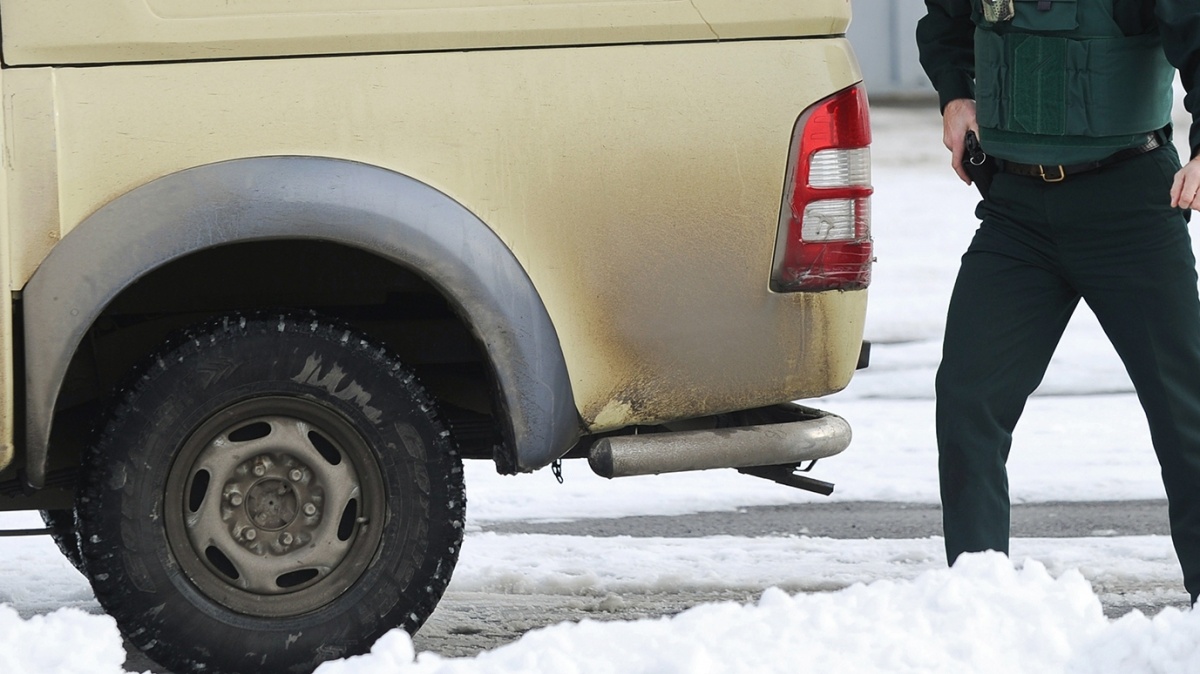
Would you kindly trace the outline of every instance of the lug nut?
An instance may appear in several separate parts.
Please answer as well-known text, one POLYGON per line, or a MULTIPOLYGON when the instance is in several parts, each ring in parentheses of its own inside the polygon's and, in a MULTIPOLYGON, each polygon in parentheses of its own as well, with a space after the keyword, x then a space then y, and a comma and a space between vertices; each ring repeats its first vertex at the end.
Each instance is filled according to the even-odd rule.
POLYGON ((242 495, 238 493, 234 493, 229 496, 229 501, 233 506, 237 507, 242 505, 244 501, 242 495))
POLYGON ((297 468, 293 468, 289 473, 290 479, 294 482, 299 482, 303 477, 303 472, 297 468))
POLYGON ((264 476, 266 472, 266 467, 261 464, 257 464, 253 469, 254 475, 260 477, 264 476))
POLYGON ((280 541, 283 545, 287 546, 291 545, 293 541, 293 537, 291 533, 286 532, 281 535, 280 541))
POLYGON ((248 529, 244 533, 245 540, 252 541, 256 539, 257 533, 255 529, 248 529))
POLYGON ((317 510, 315 505, 311 503, 304 504, 303 510, 304 514, 308 516, 312 516, 316 514, 317 510))

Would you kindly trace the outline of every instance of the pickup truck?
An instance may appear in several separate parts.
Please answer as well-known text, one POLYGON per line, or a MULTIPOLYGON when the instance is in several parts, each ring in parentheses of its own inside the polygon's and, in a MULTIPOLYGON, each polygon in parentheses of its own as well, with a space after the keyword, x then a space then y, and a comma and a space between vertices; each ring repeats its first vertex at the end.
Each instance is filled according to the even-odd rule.
POLYGON ((41 511, 48 529, 132 644, 174 672, 308 672, 325 660, 363 652, 390 628, 416 631, 438 604, 458 557, 466 506, 462 460, 489 460, 505 475, 584 457, 605 478, 723 467, 822 492, 831 486, 797 471, 848 446, 850 427, 837 416, 789 403, 838 391, 864 360, 862 333, 871 263, 869 121, 861 74, 845 35, 851 6, 842 0, 0 0, 2 171, 0 181, 0 433, 0 509, 41 511))

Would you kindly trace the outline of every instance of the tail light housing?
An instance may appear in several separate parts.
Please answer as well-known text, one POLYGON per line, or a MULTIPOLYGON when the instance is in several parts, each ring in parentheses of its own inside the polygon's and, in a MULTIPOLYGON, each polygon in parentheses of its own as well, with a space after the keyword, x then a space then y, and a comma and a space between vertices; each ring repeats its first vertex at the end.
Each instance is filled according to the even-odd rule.
POLYGON ((866 288, 869 283, 872 258, 872 242, 870 232, 870 197, 872 193, 869 146, 871 139, 866 91, 861 83, 837 93, 811 106, 800 116, 794 131, 771 279, 771 289, 776 292, 850 290, 866 288))

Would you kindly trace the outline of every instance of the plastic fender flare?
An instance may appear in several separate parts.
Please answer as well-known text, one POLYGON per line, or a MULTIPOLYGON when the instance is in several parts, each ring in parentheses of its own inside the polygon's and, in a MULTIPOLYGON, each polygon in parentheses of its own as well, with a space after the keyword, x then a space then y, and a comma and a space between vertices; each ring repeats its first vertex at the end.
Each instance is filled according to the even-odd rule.
POLYGON ((33 489, 43 487, 56 399, 70 361, 93 322, 113 299, 141 276, 176 259, 204 249, 237 242, 282 239, 327 240, 369 251, 417 272, 439 289, 465 318, 486 351, 499 385, 507 426, 504 430, 517 469, 527 471, 546 466, 570 449, 582 430, 557 333, 534 285, 510 249, 480 219, 444 193, 402 174, 362 163, 320 157, 265 157, 234 160, 196 167, 161 177, 118 197, 89 216, 59 242, 34 273, 23 292, 26 376, 26 480, 33 489))

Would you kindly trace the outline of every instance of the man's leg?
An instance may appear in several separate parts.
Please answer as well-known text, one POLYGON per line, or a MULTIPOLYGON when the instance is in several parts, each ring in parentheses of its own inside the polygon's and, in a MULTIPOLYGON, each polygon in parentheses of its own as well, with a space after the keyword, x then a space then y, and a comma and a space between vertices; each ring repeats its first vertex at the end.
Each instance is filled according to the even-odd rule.
POLYGON ((1138 215, 1129 215, 1119 224, 1095 220, 1087 224, 1089 248, 1072 263, 1084 297, 1096 314, 1130 374, 1147 417, 1170 504, 1169 511, 1173 541, 1184 572, 1185 585, 1194 602, 1200 591, 1200 299, 1197 295, 1197 275, 1186 223, 1180 212, 1162 207, 1171 164, 1155 172, 1154 162, 1142 161, 1141 170, 1111 177, 1121 184, 1129 200, 1149 193, 1158 197, 1138 215))
POLYGON ((937 404, 936 421, 946 552, 951 565, 961 553, 988 550, 1008 551, 1010 508, 1005 464, 1011 443, 1011 435, 1030 393, 1037 387, 1079 297, 1057 272, 1053 245, 1037 227, 1019 226, 986 205, 979 210, 984 221, 963 260, 950 302, 942 358, 936 381, 937 404))

